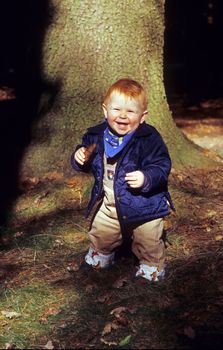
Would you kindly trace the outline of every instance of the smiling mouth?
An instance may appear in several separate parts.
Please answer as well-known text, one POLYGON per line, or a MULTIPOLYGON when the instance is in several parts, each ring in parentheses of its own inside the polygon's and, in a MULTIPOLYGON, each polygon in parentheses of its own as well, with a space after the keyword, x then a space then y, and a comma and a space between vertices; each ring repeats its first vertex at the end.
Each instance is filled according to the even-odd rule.
POLYGON ((124 131, 128 129, 128 124, 124 123, 117 123, 117 127, 119 130, 123 130, 124 131))
POLYGON ((122 125, 127 126, 128 124, 129 123, 119 122, 115 122, 119 125, 122 125))

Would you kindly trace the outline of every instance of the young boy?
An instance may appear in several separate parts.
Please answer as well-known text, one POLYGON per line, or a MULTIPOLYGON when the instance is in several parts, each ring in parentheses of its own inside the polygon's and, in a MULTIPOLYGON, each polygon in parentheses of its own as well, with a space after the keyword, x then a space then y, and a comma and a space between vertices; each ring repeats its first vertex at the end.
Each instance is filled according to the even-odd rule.
POLYGON ((87 216, 97 201, 102 200, 94 216, 89 234, 90 244, 89 250, 85 257, 85 265, 95 268, 106 268, 114 263, 115 250, 123 243, 123 233, 131 235, 132 239, 132 251, 139 260, 139 266, 135 277, 151 281, 158 281, 164 277, 165 246, 162 239, 163 227, 163 217, 169 214, 169 204, 171 200, 167 188, 167 181, 171 166, 171 162, 166 145, 155 128, 145 123, 145 117, 147 113, 147 100, 145 91, 139 83, 130 79, 120 79, 111 86, 108 90, 102 106, 105 119, 103 123, 89 128, 83 137, 82 144, 77 146, 71 158, 71 164, 75 170, 87 172, 91 170, 95 178, 95 182, 88 207, 87 216))

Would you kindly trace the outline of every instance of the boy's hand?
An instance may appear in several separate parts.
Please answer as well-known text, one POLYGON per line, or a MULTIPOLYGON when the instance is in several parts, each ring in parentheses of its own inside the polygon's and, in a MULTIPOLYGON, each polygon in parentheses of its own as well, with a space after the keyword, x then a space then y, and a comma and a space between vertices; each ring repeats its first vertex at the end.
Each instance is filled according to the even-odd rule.
POLYGON ((80 148, 75 152, 74 157, 75 159, 79 164, 84 165, 84 163, 88 161, 91 155, 94 151, 96 148, 96 144, 94 143, 95 144, 90 144, 87 148, 83 147, 80 148))
POLYGON ((79 148, 76 152, 75 151, 74 158, 78 164, 79 163, 80 165, 84 165, 86 159, 85 154, 86 148, 84 147, 79 148))
POLYGON ((140 171, 132 171, 134 172, 127 173, 125 177, 125 179, 128 184, 131 188, 139 188, 143 186, 144 182, 144 174, 140 171))

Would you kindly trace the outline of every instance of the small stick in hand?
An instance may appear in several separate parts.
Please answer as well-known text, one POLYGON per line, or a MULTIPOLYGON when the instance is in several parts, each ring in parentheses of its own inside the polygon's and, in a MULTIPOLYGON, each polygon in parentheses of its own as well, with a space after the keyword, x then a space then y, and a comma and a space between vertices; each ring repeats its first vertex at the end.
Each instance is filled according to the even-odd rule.
POLYGON ((85 149, 85 161, 86 163, 89 159, 91 155, 95 149, 96 148, 96 144, 95 143, 90 145, 85 149))

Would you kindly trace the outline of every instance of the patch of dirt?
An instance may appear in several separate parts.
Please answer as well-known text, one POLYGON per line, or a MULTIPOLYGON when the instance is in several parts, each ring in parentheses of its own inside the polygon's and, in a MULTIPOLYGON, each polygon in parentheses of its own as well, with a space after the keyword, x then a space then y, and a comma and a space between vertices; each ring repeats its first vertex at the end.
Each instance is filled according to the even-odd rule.
POLYGON ((204 101, 199 104, 192 106, 187 106, 180 100, 176 101, 171 107, 176 124, 187 137, 195 143, 201 147, 205 148, 212 151, 216 153, 221 157, 223 162, 223 99, 219 99, 214 100, 210 100, 204 101))
POLYGON ((221 157, 223 162, 223 119, 202 119, 198 120, 190 119, 184 119, 176 118, 176 124, 181 130, 188 138, 201 147, 212 151, 216 153, 221 157))

